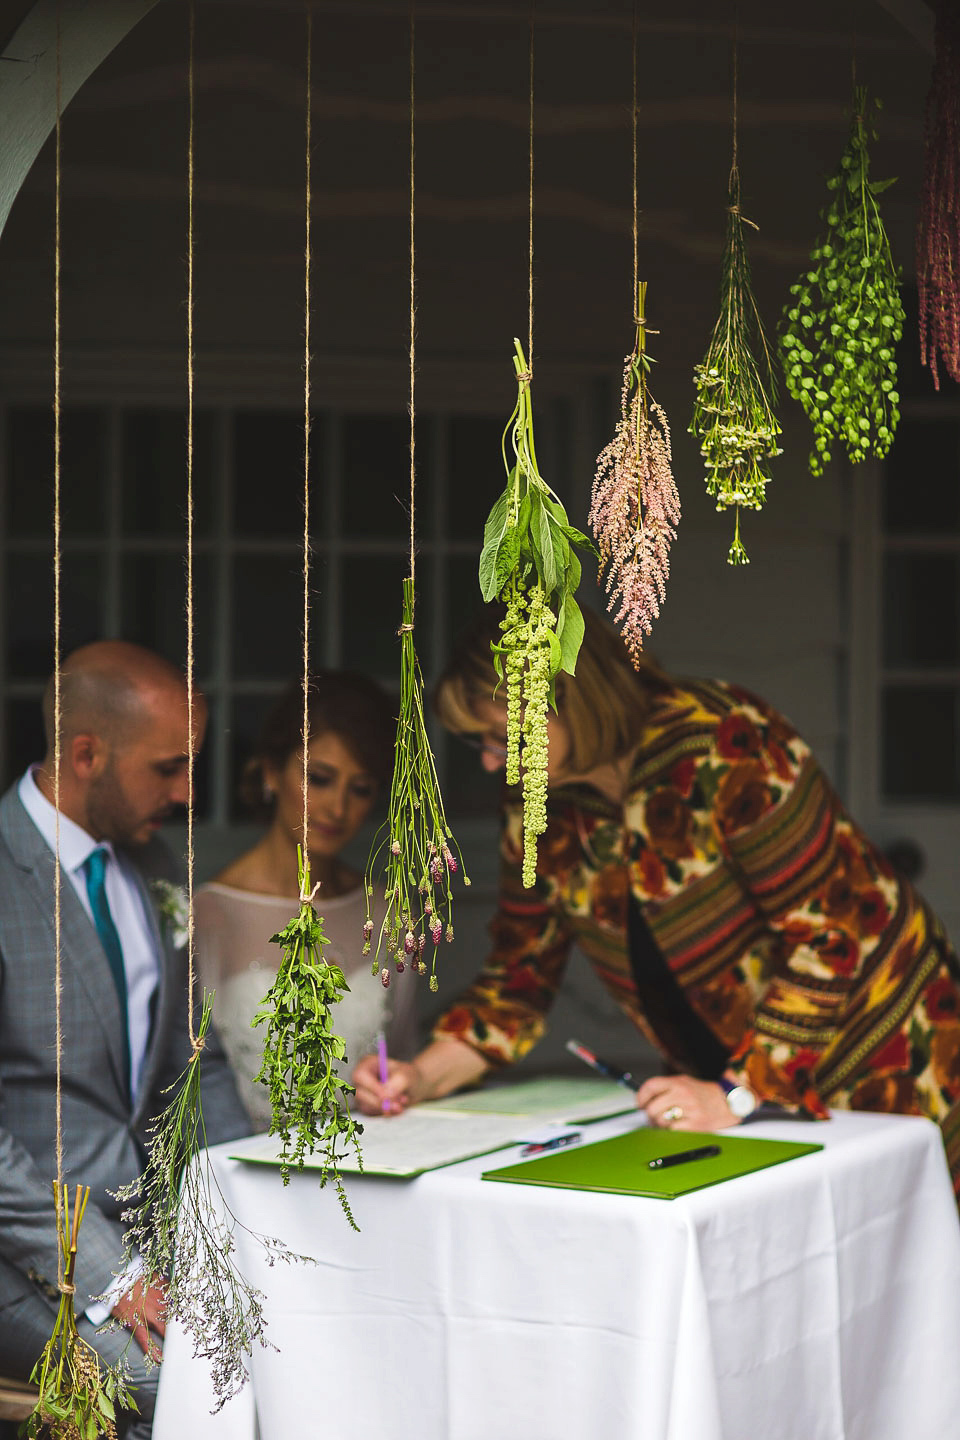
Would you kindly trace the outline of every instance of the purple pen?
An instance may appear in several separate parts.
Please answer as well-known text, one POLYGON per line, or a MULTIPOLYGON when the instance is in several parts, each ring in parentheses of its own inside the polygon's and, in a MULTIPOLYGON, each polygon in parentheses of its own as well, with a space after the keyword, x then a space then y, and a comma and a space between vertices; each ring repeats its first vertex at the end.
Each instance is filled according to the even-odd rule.
MULTIPOLYGON (((385 1085, 388 1079, 388 1058, 387 1045, 385 1033, 381 1030, 377 1035, 377 1049, 379 1069, 379 1078, 381 1085, 385 1085)), ((387 1113, 389 1109, 389 1102, 385 1097, 381 1103, 382 1112, 387 1113)))

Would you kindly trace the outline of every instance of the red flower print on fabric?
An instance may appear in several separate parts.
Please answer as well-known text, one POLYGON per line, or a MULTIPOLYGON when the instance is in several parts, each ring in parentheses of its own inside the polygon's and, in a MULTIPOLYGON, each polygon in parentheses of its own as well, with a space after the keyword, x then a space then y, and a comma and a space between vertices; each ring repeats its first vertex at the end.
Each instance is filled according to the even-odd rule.
POLYGON ((724 719, 716 729, 717 745, 720 755, 727 760, 740 760, 759 754, 761 747, 761 736, 759 731, 747 715, 741 712, 733 712, 724 719))

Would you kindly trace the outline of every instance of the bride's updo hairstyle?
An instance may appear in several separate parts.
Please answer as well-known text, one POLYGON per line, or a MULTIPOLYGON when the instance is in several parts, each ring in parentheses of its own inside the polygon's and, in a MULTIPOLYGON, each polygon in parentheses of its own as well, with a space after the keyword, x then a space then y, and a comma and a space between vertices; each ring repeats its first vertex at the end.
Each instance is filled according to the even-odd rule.
MULTIPOLYGON (((345 745, 359 765, 377 779, 382 789, 388 786, 392 775, 396 726, 395 707, 381 687, 366 675, 347 671, 318 671, 312 676, 307 690, 310 738, 332 733, 345 745)), ((303 705, 303 682, 295 681, 284 691, 264 722, 251 755, 244 765, 239 792, 243 804, 258 820, 267 821, 272 811, 272 800, 265 792, 265 770, 282 771, 292 755, 302 753, 303 705)))
MULTIPOLYGON (((562 671, 556 678, 557 711, 571 738, 569 772, 582 775, 631 751, 640 740, 647 715, 657 693, 671 687, 669 679, 652 661, 643 660, 639 671, 635 669, 619 634, 603 616, 584 608, 585 632, 573 677, 562 671)), ((434 699, 436 714, 447 729, 456 734, 476 734, 486 731, 486 724, 478 716, 477 707, 494 698, 506 700, 505 682, 498 682, 490 646, 501 639, 499 624, 504 611, 501 605, 489 605, 457 642, 452 657, 437 683, 434 699)))

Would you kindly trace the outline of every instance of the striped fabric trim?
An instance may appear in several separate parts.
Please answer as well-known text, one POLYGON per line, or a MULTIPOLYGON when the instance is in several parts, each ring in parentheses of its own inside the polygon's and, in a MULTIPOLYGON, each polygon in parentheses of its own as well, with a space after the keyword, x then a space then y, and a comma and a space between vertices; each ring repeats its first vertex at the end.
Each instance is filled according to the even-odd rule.
POLYGON ((761 899, 767 913, 784 914, 801 902, 818 886, 825 881, 836 863, 835 820, 836 800, 813 757, 806 760, 794 786, 784 802, 752 826, 746 839, 731 838, 728 843, 731 854, 748 878, 751 891, 761 899))
POLYGON ((951 1109, 941 1123, 944 1145, 954 1190, 960 1200, 960 1100, 951 1109))
POLYGON ((905 983, 898 992, 895 1001, 879 1012, 870 1011, 871 1024, 863 1029, 863 1038, 857 1043, 849 1045, 849 1036, 844 1032, 844 1046, 831 1066, 822 1069, 818 1067, 818 1085, 824 1097, 828 1098, 830 1091, 840 1086, 858 1067, 867 1055, 876 1050, 898 1029, 916 1004, 919 995, 943 960, 939 948, 931 943, 922 958, 914 962, 905 978, 905 983))
POLYGON ((668 959, 671 968, 685 985, 700 982, 712 974, 727 968, 749 950, 760 937, 769 933, 766 923, 727 866, 718 866, 715 872, 690 885, 659 907, 647 906, 646 917, 657 943, 668 959))

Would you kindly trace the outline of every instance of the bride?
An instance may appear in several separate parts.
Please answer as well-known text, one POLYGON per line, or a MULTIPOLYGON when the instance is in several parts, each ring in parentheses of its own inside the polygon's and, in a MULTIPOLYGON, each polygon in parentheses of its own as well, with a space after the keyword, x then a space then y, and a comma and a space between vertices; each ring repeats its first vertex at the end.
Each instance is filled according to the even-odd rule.
MULTIPOLYGON (((357 1060, 375 1049, 377 1032, 384 1029, 391 1057, 409 1058, 416 1047, 415 966, 385 989, 371 974, 369 960, 362 955, 365 912, 362 875, 340 856, 390 783, 396 729, 387 697, 371 679, 346 672, 321 672, 313 676, 308 693, 308 845, 312 885, 321 882, 314 903, 328 938, 327 958, 341 966, 350 988, 337 1007, 333 1029, 347 1041, 342 1073, 347 1076, 357 1060)), ((270 1122, 269 1091, 253 1081, 261 1063, 262 1028, 252 1029, 252 1019, 280 967, 280 948, 269 939, 295 915, 299 902, 297 846, 303 842, 303 688, 296 683, 283 695, 267 719, 243 777, 241 796, 267 823, 261 838, 209 883, 198 887, 195 899, 195 929, 199 973, 206 989, 215 990, 214 1019, 236 1077, 239 1091, 255 1128, 265 1130, 270 1122)))

